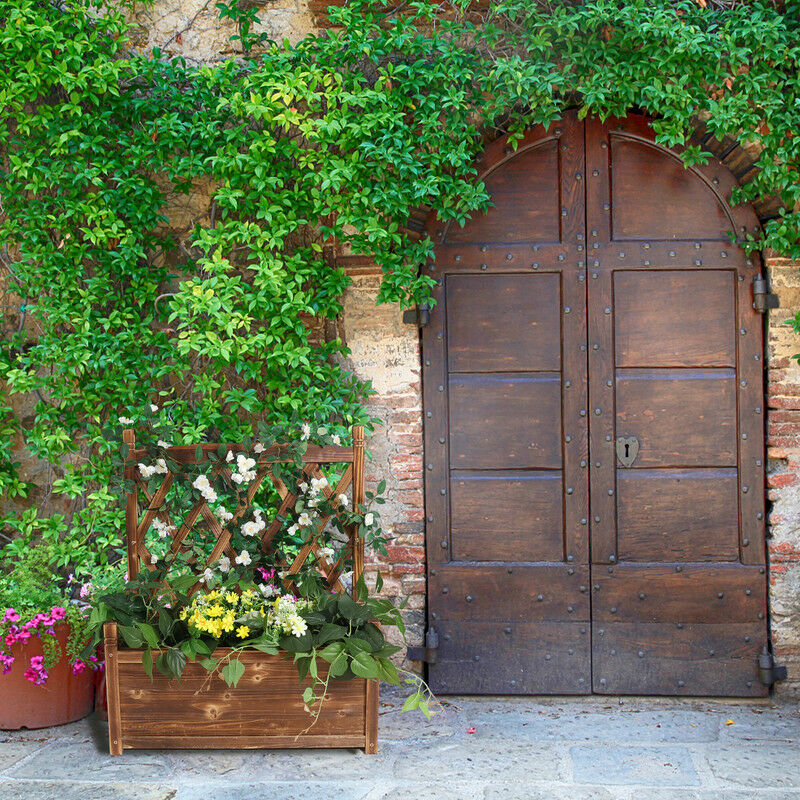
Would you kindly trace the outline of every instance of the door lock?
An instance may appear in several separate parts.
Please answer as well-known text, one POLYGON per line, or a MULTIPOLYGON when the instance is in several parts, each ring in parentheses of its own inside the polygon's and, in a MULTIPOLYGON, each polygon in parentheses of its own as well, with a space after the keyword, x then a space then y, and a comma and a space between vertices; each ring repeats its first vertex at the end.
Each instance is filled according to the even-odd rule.
POLYGON ((617 437, 616 448, 617 457, 622 466, 627 467, 632 466, 639 452, 639 441, 635 436, 617 437))

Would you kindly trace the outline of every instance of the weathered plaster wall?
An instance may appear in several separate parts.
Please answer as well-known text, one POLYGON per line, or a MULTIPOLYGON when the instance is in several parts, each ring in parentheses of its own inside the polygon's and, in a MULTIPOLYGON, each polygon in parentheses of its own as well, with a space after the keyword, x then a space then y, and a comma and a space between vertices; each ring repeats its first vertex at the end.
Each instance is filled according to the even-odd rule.
MULTIPOLYGON (((231 37, 237 34, 237 28, 230 18, 220 19, 215 0, 156 0, 151 4, 136 4, 131 15, 133 25, 132 40, 135 46, 148 53, 154 46, 169 54, 183 56, 189 63, 214 62, 240 52, 241 48, 231 37)), ((257 0, 261 24, 255 32, 265 32, 269 39, 276 41, 288 40, 294 44, 314 30, 314 22, 306 0, 257 0)))

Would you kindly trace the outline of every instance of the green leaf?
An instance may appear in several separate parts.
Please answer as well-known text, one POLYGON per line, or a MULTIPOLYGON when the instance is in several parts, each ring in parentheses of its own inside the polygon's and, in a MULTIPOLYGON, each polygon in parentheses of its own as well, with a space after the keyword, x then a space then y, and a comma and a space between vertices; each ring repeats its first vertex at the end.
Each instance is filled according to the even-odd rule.
POLYGON ((244 674, 245 670, 245 666, 240 660, 231 658, 222 669, 220 673, 223 679, 229 687, 236 687, 239 681, 244 674))
POLYGON ((380 679, 393 685, 399 685, 400 679, 397 669, 393 663, 387 658, 378 658, 377 660, 379 675, 380 679))
POLYGON ((211 672, 217 668, 218 664, 218 659, 212 657, 208 657, 198 661, 199 664, 208 671, 211 672))
POLYGON ((145 672, 148 677, 153 681, 153 673, 154 661, 152 652, 149 647, 143 652, 142 657, 142 661, 145 672))
POLYGON ((144 637, 139 628, 134 625, 119 625, 118 629, 128 647, 132 649, 139 649, 143 647, 145 642, 144 637))
POLYGON ((424 699, 424 694, 420 691, 416 691, 407 697, 403 705, 401 710, 404 711, 414 710, 418 708, 420 704, 424 699))
POLYGON ((363 678, 372 679, 379 679, 379 673, 377 663, 368 653, 361 652, 351 658, 350 667, 355 675, 363 678))
POLYGON ((137 622, 136 624, 148 646, 154 649, 158 648, 159 644, 159 639, 158 635, 153 627, 147 623, 137 622))

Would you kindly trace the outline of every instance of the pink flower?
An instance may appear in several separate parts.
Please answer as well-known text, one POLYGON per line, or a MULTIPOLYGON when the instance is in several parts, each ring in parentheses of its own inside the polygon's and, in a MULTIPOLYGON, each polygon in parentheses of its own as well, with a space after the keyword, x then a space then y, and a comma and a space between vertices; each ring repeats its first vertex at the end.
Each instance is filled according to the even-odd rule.
POLYGON ((13 623, 19 621, 20 615, 12 608, 6 608, 4 615, 2 619, 1 623, 11 622, 13 623))
POLYGON ((16 640, 24 642, 28 641, 31 637, 30 631, 24 629, 19 631, 16 635, 16 640))
POLYGON ((5 638, 5 645, 10 648, 14 645, 17 640, 16 636, 13 632, 8 634, 5 638))
POLYGON ((87 668, 86 664, 81 660, 77 659, 72 667, 72 674, 77 675, 83 673, 87 668))
POLYGON ((79 593, 80 598, 84 599, 91 595, 93 589, 93 585, 90 581, 81 586, 79 593))
POLYGON ((43 666, 43 656, 33 656, 30 660, 31 666, 37 669, 41 669, 43 666))
POLYGON ((66 609, 59 606, 54 606, 51 611, 51 615, 52 619, 57 620, 61 620, 65 618, 66 614, 66 609))

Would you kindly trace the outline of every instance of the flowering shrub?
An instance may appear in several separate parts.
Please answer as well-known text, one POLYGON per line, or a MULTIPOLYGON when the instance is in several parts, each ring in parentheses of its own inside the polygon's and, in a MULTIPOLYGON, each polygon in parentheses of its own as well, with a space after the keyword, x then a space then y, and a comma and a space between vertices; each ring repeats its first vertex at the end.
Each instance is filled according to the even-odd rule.
POLYGON ((62 654, 56 638, 58 625, 70 625, 70 634, 67 647, 73 674, 80 674, 90 666, 96 668, 101 666, 95 653, 87 653, 85 661, 76 655, 76 651, 83 647, 86 624, 86 616, 84 611, 75 607, 53 606, 49 611, 36 613, 24 622, 20 613, 14 608, 6 608, 0 620, 0 663, 3 675, 9 673, 16 659, 12 651, 15 644, 25 644, 35 637, 41 640, 44 653, 42 656, 32 656, 24 673, 26 679, 37 685, 43 685, 47 682, 50 669, 61 660, 62 654))

